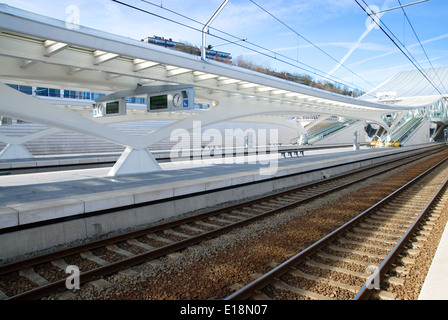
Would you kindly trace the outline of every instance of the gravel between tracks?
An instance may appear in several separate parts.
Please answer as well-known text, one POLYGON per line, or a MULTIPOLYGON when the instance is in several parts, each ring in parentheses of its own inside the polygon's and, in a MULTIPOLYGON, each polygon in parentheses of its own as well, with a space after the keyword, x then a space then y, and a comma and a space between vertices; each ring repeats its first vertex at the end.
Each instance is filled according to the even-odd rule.
MULTIPOLYGON (((107 277, 100 287, 90 284, 82 286, 81 290, 74 291, 71 298, 86 300, 185 300, 222 299, 254 279, 255 274, 264 273, 321 238, 338 226, 351 219, 351 214, 345 215, 345 206, 369 207, 377 201, 376 197, 391 191, 383 175, 320 200, 316 200, 296 209, 290 210, 222 236, 202 243, 196 246, 160 259, 131 268, 133 272, 125 274, 121 273, 107 277), (377 194, 374 182, 383 187, 377 194), (345 202, 344 207, 336 204, 345 202), (280 233, 283 237, 277 237, 280 233)), ((407 274, 413 280, 406 282, 405 294, 399 297, 403 299, 415 299, 427 272, 416 270, 407 274)), ((431 249, 425 250, 417 265, 420 266, 432 260, 431 249)), ((426 242, 436 248, 438 243, 436 234, 436 240, 426 242)), ((444 224, 442 220, 440 227, 442 233, 444 224)), ((58 298, 57 295, 48 299, 58 298)))
MULTIPOLYGON (((348 207, 357 206, 361 211, 377 202, 382 196, 390 193, 394 188, 389 185, 392 171, 338 192, 328 197, 310 202, 301 207, 281 213, 201 244, 163 258, 136 266, 126 272, 113 275, 96 282, 83 285, 80 290, 50 296, 45 299, 106 300, 189 300, 223 299, 244 285, 252 281, 257 274, 265 273, 321 238, 353 217, 345 212, 348 207)), ((382 285, 382 289, 397 293, 399 299, 417 299, 418 295, 448 219, 448 215, 441 215, 428 238, 423 249, 412 266, 406 266, 406 273, 399 275, 406 279, 405 286, 382 285)), ((207 208, 187 215, 199 214, 207 208)))

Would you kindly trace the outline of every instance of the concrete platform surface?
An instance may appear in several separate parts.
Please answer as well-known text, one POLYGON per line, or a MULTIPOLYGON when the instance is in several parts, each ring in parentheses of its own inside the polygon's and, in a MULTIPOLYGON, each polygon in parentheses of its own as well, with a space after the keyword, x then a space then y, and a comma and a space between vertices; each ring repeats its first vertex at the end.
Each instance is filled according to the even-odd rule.
POLYGON ((52 166, 64 166, 73 165, 92 164, 104 162, 115 162, 120 156, 120 154, 114 153, 109 153, 105 154, 78 154, 46 156, 36 156, 31 159, 1 160, 0 161, 0 170, 16 169, 23 168, 38 168, 52 166))
MULTIPOLYGON (((282 158, 277 155, 251 156, 244 158, 219 159, 223 164, 212 164, 206 160, 179 162, 161 164, 164 171, 156 173, 132 176, 114 177, 107 176, 109 168, 65 171, 5 176, 0 176, 0 229, 93 212, 187 195, 274 178, 351 162, 358 159, 369 159, 373 157, 400 152, 405 148, 372 149, 364 148, 355 152, 351 147, 341 149, 309 151, 304 157, 282 158), (272 169, 272 174, 260 174, 263 170, 272 169)), ((412 151, 417 148, 408 148, 412 151)))
POLYGON ((429 271, 420 293, 418 300, 448 300, 448 225, 445 229, 440 241, 439 246, 437 250, 433 260, 429 271))
POLYGON ((407 156, 418 155, 440 147, 433 145, 402 148, 380 148, 376 149, 362 148, 356 151, 351 148, 325 149, 305 151, 305 156, 282 158, 279 154, 211 159, 191 161, 168 162, 159 164, 164 170, 156 173, 116 177, 106 176, 111 168, 73 170, 0 176, 0 261, 25 254, 47 250, 59 245, 82 241, 116 232, 160 222, 167 219, 175 219, 181 215, 230 202, 241 201, 246 199, 305 184, 351 171, 377 163, 381 163, 401 157, 403 152, 407 156))

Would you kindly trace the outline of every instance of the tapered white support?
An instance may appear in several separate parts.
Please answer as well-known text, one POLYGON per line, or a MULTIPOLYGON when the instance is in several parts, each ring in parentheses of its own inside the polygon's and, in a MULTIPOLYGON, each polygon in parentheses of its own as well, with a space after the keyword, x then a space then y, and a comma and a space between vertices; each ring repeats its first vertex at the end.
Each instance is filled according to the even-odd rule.
POLYGON ((23 159, 29 159, 33 158, 33 155, 22 145, 8 144, 0 153, 0 160, 4 160, 23 159))
POLYGON ((129 175, 138 173, 139 174, 152 173, 162 171, 161 167, 150 152, 146 149, 135 149, 128 147, 123 153, 109 173, 108 176, 118 176, 129 175))

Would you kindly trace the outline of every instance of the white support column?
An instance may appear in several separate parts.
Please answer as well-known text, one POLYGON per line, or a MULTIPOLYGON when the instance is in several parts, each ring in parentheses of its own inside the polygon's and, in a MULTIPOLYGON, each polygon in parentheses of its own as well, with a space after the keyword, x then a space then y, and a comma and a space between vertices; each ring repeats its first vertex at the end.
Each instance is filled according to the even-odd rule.
POLYGON ((50 135, 58 133, 63 131, 60 129, 54 128, 50 128, 32 134, 21 137, 11 137, 0 134, 0 141, 7 143, 7 145, 0 154, 0 160, 28 159, 33 158, 33 155, 22 145, 28 142, 34 140, 50 135))
POLYGON ((128 147, 123 153, 109 173, 108 176, 119 176, 135 174, 136 172, 140 174, 158 172, 162 170, 160 166, 150 152, 146 149, 135 149, 128 147))
POLYGON ((54 106, 43 100, 32 97, 17 91, 3 84, 0 84, 0 114, 14 118, 22 119, 56 128, 76 132, 122 145, 128 148, 109 175, 135 174, 153 172, 161 170, 155 159, 146 148, 147 144, 141 139, 133 137, 90 119, 81 116, 73 112, 54 106))
MULTIPOLYGON (((3 84, 0 84, 0 114, 14 118, 18 118, 64 130, 72 131, 126 146, 126 150, 109 174, 113 176, 154 172, 161 171, 160 167, 146 147, 171 136, 175 129, 192 130, 195 122, 200 122, 203 127, 216 123, 257 115, 288 114, 293 114, 301 111, 311 113, 318 112, 314 106, 301 105, 272 100, 258 100, 238 95, 230 96, 224 93, 210 95, 210 99, 220 101, 218 105, 210 109, 174 123, 149 134, 145 136, 137 137, 128 135, 103 124, 70 111, 55 106, 43 100, 35 98, 19 92, 3 84)), ((387 125, 382 121, 380 112, 373 112, 369 114, 361 114, 383 126, 387 125)), ((352 117, 354 111, 348 110, 344 112, 340 111, 341 116, 352 117)))
POLYGON ((6 160, 25 159, 29 159, 33 158, 33 155, 22 145, 18 144, 8 144, 0 153, 0 160, 6 160))

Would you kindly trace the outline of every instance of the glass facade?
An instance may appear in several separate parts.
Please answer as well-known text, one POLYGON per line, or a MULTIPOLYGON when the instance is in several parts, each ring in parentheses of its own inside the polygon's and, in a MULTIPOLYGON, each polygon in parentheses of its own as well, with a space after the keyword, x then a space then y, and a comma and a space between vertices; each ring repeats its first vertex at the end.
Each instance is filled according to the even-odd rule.
MULTIPOLYGON (((105 94, 99 93, 85 92, 69 90, 52 89, 48 88, 34 87, 29 86, 17 85, 8 84, 8 86, 21 92, 30 95, 45 97, 65 98, 70 99, 95 100, 96 99, 105 96, 105 94)), ((146 98, 138 97, 130 97, 126 99, 128 103, 137 104, 142 104, 146 105, 146 98)))

